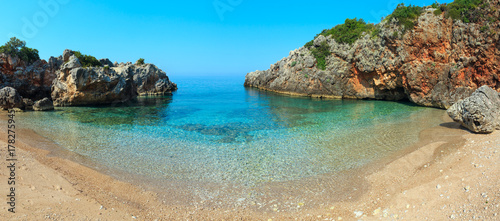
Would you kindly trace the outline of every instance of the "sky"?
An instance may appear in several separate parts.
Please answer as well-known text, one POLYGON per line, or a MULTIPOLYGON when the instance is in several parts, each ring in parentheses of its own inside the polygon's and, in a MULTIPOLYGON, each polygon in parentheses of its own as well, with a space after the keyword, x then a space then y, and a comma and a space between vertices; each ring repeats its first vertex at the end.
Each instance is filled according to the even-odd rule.
POLYGON ((68 0, 0 0, 3 9, 0 15, 0 44, 4 44, 12 37, 17 37, 27 42, 27 47, 39 49, 41 59, 60 56, 65 49, 77 50, 83 53, 120 62, 134 61, 143 57, 147 63, 154 63, 172 77, 190 75, 244 75, 249 72, 268 69, 270 65, 287 56, 290 51, 302 46, 323 30, 344 22, 346 18, 361 18, 368 22, 378 23, 382 17, 390 14, 399 2, 421 6, 433 4, 434 0, 332 1, 300 1, 238 0, 170 1, 90 0, 86 1, 68 0))

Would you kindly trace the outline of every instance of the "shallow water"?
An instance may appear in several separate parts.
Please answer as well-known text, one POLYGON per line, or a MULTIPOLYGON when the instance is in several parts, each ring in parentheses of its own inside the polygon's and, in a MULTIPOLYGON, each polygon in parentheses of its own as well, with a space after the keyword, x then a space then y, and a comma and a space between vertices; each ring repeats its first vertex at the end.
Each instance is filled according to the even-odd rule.
POLYGON ((312 177, 359 168, 403 149, 417 142, 420 131, 441 124, 443 111, 437 109, 418 107, 409 103, 359 100, 323 100, 284 96, 243 87, 242 78, 228 77, 174 78, 180 89, 171 96, 155 97, 143 97, 133 102, 103 106, 58 108, 52 112, 28 112, 19 114, 21 127, 29 128, 73 152, 87 157, 109 168, 148 177, 154 180, 241 185, 250 187, 268 183, 296 181, 312 177))

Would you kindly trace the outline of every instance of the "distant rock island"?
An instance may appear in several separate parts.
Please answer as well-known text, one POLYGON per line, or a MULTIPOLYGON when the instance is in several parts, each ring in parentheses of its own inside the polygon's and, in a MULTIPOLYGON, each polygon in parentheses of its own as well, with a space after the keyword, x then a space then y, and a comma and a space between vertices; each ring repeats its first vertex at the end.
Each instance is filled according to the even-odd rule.
POLYGON ((369 24, 360 19, 347 19, 345 23, 324 31, 303 47, 290 52, 289 56, 274 64, 268 70, 252 72, 246 75, 245 86, 283 93, 317 97, 353 99, 409 100, 415 104, 446 109, 458 101, 469 96, 481 86, 486 85, 496 90, 500 88, 499 72, 500 58, 500 18, 500 4, 498 0, 484 1, 480 0, 464 1, 457 0, 449 4, 436 4, 426 7, 399 5, 392 14, 388 16, 379 24, 369 24))
POLYGON ((177 85, 171 82, 165 72, 154 65, 144 63, 144 59, 139 59, 134 65, 130 62, 124 63, 113 63, 108 59, 97 60, 94 56, 84 55, 77 51, 65 50, 60 57, 52 57, 47 61, 39 59, 37 50, 26 47, 24 42, 12 37, 10 42, 0 48, 0 105, 3 109, 16 108, 27 110, 49 110, 56 106, 71 106, 105 104, 128 101, 140 95, 158 95, 170 93, 177 89, 177 85))

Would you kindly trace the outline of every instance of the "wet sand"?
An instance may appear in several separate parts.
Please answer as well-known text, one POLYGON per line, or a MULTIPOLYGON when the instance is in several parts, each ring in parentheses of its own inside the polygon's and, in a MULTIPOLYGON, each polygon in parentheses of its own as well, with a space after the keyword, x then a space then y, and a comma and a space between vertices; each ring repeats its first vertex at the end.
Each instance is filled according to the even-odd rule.
MULTIPOLYGON (((292 184, 274 183, 261 187, 271 194, 262 197, 259 201, 266 201, 265 205, 255 205, 251 202, 228 207, 199 203, 180 204, 166 201, 170 199, 190 198, 181 194, 174 196, 167 195, 177 193, 176 189, 159 193, 153 188, 149 188, 106 175, 107 170, 103 168, 97 170, 78 163, 86 164, 84 159, 54 147, 50 142, 36 136, 32 131, 18 129, 16 175, 16 214, 8 212, 9 205, 2 203, 0 214, 0 220, 221 220, 380 220, 394 220, 398 219, 415 220, 444 220, 448 219, 467 220, 471 219, 490 220, 500 219, 500 132, 487 135, 470 134, 448 119, 447 122, 438 127, 422 131, 420 142, 392 156, 358 170, 334 175, 325 175, 299 181, 293 183, 300 187, 302 183, 310 189, 300 190, 301 194, 309 192, 313 200, 287 200, 297 194, 294 190, 283 188, 292 184), (45 146, 51 147, 52 154, 45 146)), ((6 160, 6 126, 4 111, 0 131, 1 158, 0 162, 0 194, 8 195, 7 181, 9 176, 6 160)))

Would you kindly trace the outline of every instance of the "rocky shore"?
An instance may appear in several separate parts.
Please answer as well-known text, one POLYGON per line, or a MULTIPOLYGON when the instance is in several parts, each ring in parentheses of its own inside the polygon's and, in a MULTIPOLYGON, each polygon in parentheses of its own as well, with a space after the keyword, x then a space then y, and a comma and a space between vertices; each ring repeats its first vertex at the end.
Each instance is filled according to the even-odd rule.
POLYGON ((500 19, 500 4, 498 0, 482 1, 482 3, 466 12, 478 16, 476 20, 454 19, 446 16, 447 13, 438 13, 445 6, 425 7, 420 15, 414 19, 414 28, 407 29, 396 19, 391 17, 374 26, 374 32, 364 33, 353 43, 339 43, 332 36, 318 35, 310 45, 291 51, 289 56, 272 65, 268 70, 252 72, 246 75, 245 86, 283 93, 306 96, 351 99, 409 100, 415 104, 446 109, 458 101, 469 96, 481 86, 486 85, 496 90, 500 89, 499 71, 500 57, 500 19), (320 50, 326 46, 327 53, 324 63, 324 71, 317 56, 313 52, 320 50))
POLYGON ((14 108, 25 110, 51 110, 55 106, 70 106, 85 105, 108 104, 127 101, 141 95, 157 95, 170 93, 177 89, 177 85, 171 82, 165 72, 153 64, 125 63, 113 63, 108 59, 99 59, 99 65, 84 67, 74 51, 65 50, 62 56, 56 57, 51 57, 48 62, 40 59, 30 63, 24 61, 17 56, 4 53, 0 54, 0 97, 0 105, 3 109, 14 108))

